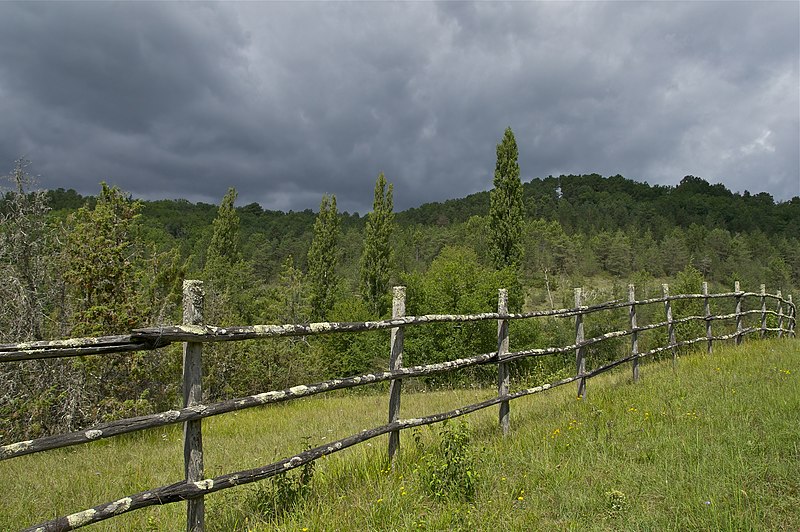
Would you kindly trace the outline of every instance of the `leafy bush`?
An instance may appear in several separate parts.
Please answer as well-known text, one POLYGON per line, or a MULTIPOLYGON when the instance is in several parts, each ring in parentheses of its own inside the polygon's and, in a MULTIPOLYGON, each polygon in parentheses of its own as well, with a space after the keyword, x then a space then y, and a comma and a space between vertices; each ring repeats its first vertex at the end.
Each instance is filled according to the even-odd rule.
POLYGON ((475 498, 477 477, 475 461, 473 454, 470 448, 470 436, 468 424, 464 421, 452 425, 445 421, 438 433, 439 439, 435 444, 427 447, 423 444, 420 430, 415 429, 413 433, 414 439, 418 449, 422 452, 422 461, 424 465, 422 476, 424 487, 429 494, 436 499, 453 499, 471 501, 475 498))

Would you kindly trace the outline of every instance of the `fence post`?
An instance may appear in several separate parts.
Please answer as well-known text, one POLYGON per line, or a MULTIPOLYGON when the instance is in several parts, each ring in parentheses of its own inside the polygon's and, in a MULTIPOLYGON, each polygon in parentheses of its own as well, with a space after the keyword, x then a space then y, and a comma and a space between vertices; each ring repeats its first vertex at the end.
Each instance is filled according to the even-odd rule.
POLYGON ((739 281, 735 281, 735 287, 734 287, 736 307, 735 309, 736 323, 736 329, 735 344, 739 346, 742 342, 742 332, 743 328, 742 321, 742 298, 739 281))
POLYGON ((795 338, 796 318, 796 309, 793 304, 792 296, 790 293, 787 298, 790 305, 789 308, 790 317, 789 318, 789 335, 795 338))
MULTIPOLYGON (((509 326, 508 319, 498 319, 498 347, 497 351, 498 363, 498 396, 504 396, 509 394, 510 379, 508 363, 502 362, 502 358, 509 350, 509 326)), ((508 434, 510 425, 509 418, 510 408, 509 401, 502 401, 499 405, 499 422, 503 435, 508 434)), ((499 289, 498 294, 498 313, 501 317, 508 314, 508 294, 507 289, 499 289)))
POLYGON ((669 299, 669 288, 667 283, 662 284, 663 296, 665 298, 665 311, 668 330, 668 344, 671 348, 672 358, 672 366, 674 372, 676 370, 677 352, 675 347, 676 339, 672 313, 671 302, 669 299))
POLYGON ((702 292, 704 296, 704 310, 706 325, 707 349, 707 354, 712 354, 713 349, 712 344, 713 344, 712 323, 710 307, 710 300, 708 296, 708 282, 702 282, 702 292))
MULTIPOLYGON (((201 380, 202 376, 202 343, 185 342, 183 352, 183 399, 184 407, 190 407, 202 402, 201 380)), ((196 482, 202 480, 204 474, 201 423, 199 419, 185 422, 183 435, 184 451, 184 469, 186 482, 196 482)), ((184 280, 183 285, 183 325, 201 325, 203 321, 204 293, 202 280, 184 280)), ((204 497, 201 496, 187 500, 187 532, 202 532, 204 528, 204 497)))
POLYGON ((783 303, 781 290, 777 290, 776 295, 778 299, 778 305, 777 309, 778 319, 778 338, 782 338, 783 334, 783 303))
POLYGON ((766 309, 766 298, 765 296, 766 292, 766 288, 765 284, 761 284, 760 287, 761 313, 761 327, 760 338, 764 339, 766 335, 767 320, 766 309))
POLYGON ((576 317, 576 338, 575 342, 578 347, 576 349, 576 376, 581 377, 578 382, 578 387, 577 394, 580 399, 585 399, 586 395, 586 379, 580 376, 585 375, 586 364, 585 357, 586 347, 581 345, 584 340, 584 332, 583 313, 581 312, 582 302, 582 288, 574 288, 575 306, 578 310, 576 317))
MULTIPOLYGON (((391 328, 391 348, 389 370, 394 371, 402 368, 402 361, 404 337, 404 329, 400 327, 391 328)), ((400 412, 401 379, 392 379, 390 383, 389 414, 389 424, 398 420, 400 412)), ((405 300, 406 288, 403 286, 395 286, 393 289, 392 318, 404 317, 405 313, 405 300)), ((393 463, 393 459, 400 445, 400 430, 390 431, 389 437, 388 450, 389 461, 393 463)))
POLYGON ((631 339, 631 349, 633 358, 632 365, 632 376, 633 382, 638 382, 639 378, 638 342, 637 321, 635 299, 635 287, 633 284, 629 284, 628 289, 628 293, 630 305, 629 312, 629 324, 632 332, 631 339))

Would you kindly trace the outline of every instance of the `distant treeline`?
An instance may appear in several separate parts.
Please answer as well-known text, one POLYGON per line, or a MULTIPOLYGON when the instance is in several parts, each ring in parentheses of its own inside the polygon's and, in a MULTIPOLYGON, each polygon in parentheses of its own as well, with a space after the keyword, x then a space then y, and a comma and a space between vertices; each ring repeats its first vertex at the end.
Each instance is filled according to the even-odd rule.
MULTIPOLYGON (((778 203, 767 193, 734 193, 721 184, 711 184, 699 177, 685 176, 677 186, 650 185, 616 175, 606 178, 596 174, 537 178, 523 184, 524 219, 535 224, 527 232, 525 269, 535 276, 547 268, 549 273, 622 276, 642 271, 657 277, 673 274, 691 264, 712 280, 730 285, 734 279, 752 283, 767 281, 771 285, 800 286, 800 253, 797 245, 800 232, 800 197, 778 203)), ((470 230, 488 214, 490 192, 484 191, 461 198, 429 203, 396 213, 398 243, 411 249, 397 249, 398 267, 412 271, 426 268, 446 244, 472 246, 484 262, 486 250, 476 243, 470 230)), ((243 253, 265 281, 275 278, 285 258, 292 254, 296 266, 304 270, 316 213, 311 210, 285 212, 265 210, 255 202, 238 208, 243 253)), ((180 200, 142 201, 141 215, 146 237, 165 247, 178 248, 184 256, 194 255, 194 266, 202 265, 203 241, 208 238, 218 205, 180 200)), ((348 257, 357 261, 366 216, 341 212, 343 267, 347 269, 348 257)), ((62 217, 81 206, 91 205, 95 198, 82 196, 73 190, 56 189, 46 192, 53 213, 62 217)), ((348 269, 355 273, 355 262, 348 269)))
MULTIPOLYGON (((181 322, 181 281, 203 279, 206 290, 205 322, 219 326, 313 321, 363 321, 388 315, 391 285, 407 286, 407 314, 487 312, 497 307, 497 288, 508 288, 510 310, 573 306, 572 287, 587 286, 587 303, 627 297, 626 282, 635 282, 639 298, 658 296, 661 282, 670 280, 676 292, 699 292, 702 280, 731 291, 735 280, 752 292, 763 282, 772 293, 800 286, 800 197, 777 204, 769 194, 739 194, 689 175, 676 187, 652 186, 616 176, 562 176, 519 183, 516 147, 509 129, 499 147, 494 194, 485 192, 393 213, 391 184, 379 175, 372 212, 364 216, 336 211, 336 197, 322 197, 322 213, 266 211, 256 203, 236 207, 236 191, 231 188, 218 205, 177 200, 141 201, 103 183, 97 196, 86 197, 64 188, 36 193, 24 160, 17 163, 0 203, 0 343, 127 332, 130 328, 181 322)), ((19 362, 0 365, 0 441, 30 438, 118 418, 174 408, 179 402, 180 346, 161 354, 19 362)), ((203 392, 213 401, 335 377, 387 369, 387 335, 377 332, 362 335, 279 339, 261 344, 211 345, 204 351, 203 392)), ((455 328, 424 326, 405 336, 405 360, 409 365, 439 362, 496 349, 496 326, 484 322, 455 328)), ((516 348, 563 344, 575 335, 567 322, 515 328, 516 348)), ((572 361, 565 359, 543 365, 515 366, 511 377, 533 372, 542 378, 560 374, 572 361)), ((496 375, 464 371, 447 385, 495 382, 496 375)))

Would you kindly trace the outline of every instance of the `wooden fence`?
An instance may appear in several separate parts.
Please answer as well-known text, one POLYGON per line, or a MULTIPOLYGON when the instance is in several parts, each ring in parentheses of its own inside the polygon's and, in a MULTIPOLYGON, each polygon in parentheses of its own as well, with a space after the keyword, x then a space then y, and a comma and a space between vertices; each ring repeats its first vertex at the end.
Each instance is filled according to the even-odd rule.
POLYGON ((399 450, 401 430, 436 423, 499 404, 499 424, 504 435, 509 432, 510 401, 576 381, 578 396, 586 396, 588 379, 630 361, 633 381, 638 381, 640 359, 669 351, 675 364, 678 348, 704 342, 710 354, 715 341, 732 340, 739 344, 746 335, 795 337, 796 307, 789 295, 767 294, 763 285, 758 293, 740 291, 738 281, 732 293, 709 294, 705 282, 701 294, 670 295, 666 284, 661 297, 636 301, 634 285, 630 285, 627 299, 586 306, 582 289, 575 289, 575 308, 512 314, 507 311, 507 290, 500 289, 497 312, 468 315, 405 316, 405 288, 395 286, 391 319, 365 322, 216 327, 202 324, 203 290, 201 281, 184 281, 184 314, 183 325, 135 330, 128 335, 0 345, 0 363, 24 360, 119 353, 156 349, 174 342, 183 342, 183 408, 101 424, 85 430, 2 445, 0 449, 0 460, 92 441, 169 424, 184 423, 184 450, 185 478, 172 484, 134 494, 25 529, 39 531, 70 530, 148 506, 187 501, 187 531, 204 530, 203 495, 275 476, 309 462, 384 434, 389 434, 389 459, 399 450), (335 390, 356 387, 390 380, 388 423, 264 466, 204 479, 201 418, 335 390), (389 369, 384 372, 351 376, 252 395, 211 404, 202 404, 201 375, 202 343, 368 331, 391 330, 389 369), (438 374, 483 364, 498 364, 498 394, 489 400, 421 418, 399 419, 402 379, 438 374), (435 364, 406 367, 402 365, 404 328, 421 324, 474 322, 494 319, 498 322, 497 351, 435 364), (575 341, 571 345, 510 351, 509 321, 545 317, 575 320, 575 341), (520 359, 575 352, 577 370, 573 376, 517 391, 510 391, 509 363, 520 359), (628 327, 585 338, 584 319, 592 314, 628 308, 628 327), (630 353, 587 371, 592 346, 623 336, 631 336, 630 353), (673 302, 694 300, 703 302, 703 314, 673 318, 673 302), (638 310, 647 305, 663 305, 664 320, 639 326, 638 310), (665 328, 664 345, 639 351, 640 333, 665 328), (678 340, 675 328, 692 322, 705 323, 705 335, 678 340), (711 300, 733 300, 732 313, 711 315, 711 300), (729 322, 722 334, 712 334, 712 322, 729 322), (743 311, 743 302, 750 297, 760 303, 757 308, 743 311), (759 326, 745 326, 746 318, 760 317, 759 326), (775 326, 767 327, 770 315, 775 326))

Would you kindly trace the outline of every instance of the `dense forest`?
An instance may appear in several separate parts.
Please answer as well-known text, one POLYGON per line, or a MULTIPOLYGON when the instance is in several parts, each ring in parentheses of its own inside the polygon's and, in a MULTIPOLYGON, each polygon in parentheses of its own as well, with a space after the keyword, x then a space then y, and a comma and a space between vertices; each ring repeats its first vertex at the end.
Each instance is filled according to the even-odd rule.
MULTIPOLYGON (((97 196, 83 196, 72 190, 36 191, 25 162, 20 160, 7 177, 0 207, 0 343, 124 332, 136 327, 179 323, 182 280, 203 279, 206 291, 205 322, 217 325, 319 321, 359 321, 388 315, 391 285, 406 284, 408 314, 487 312, 496 306, 498 287, 509 287, 511 310, 571 306, 572 287, 584 286, 596 301, 624 297, 626 283, 634 281, 643 296, 654 295, 661 282, 675 282, 684 290, 698 290, 701 280, 728 291, 738 279, 746 290, 757 290, 760 283, 791 294, 800 284, 800 197, 777 204, 768 193, 739 194, 695 176, 685 176, 677 186, 653 186, 619 176, 567 175, 520 181, 515 140, 508 129, 499 149, 493 190, 394 213, 391 185, 382 174, 376 180, 374 209, 366 215, 337 212, 335 196, 322 197, 319 211, 283 212, 264 210, 258 203, 236 206, 237 192, 231 188, 218 205, 177 200, 141 201, 103 182, 97 196)), ((171 408, 179 401, 180 346, 171 346, 158 353, 12 363, 0 367, 0 439, 6 441, 84 427, 99 421, 171 408)), ((385 333, 290 339, 234 345, 208 345, 204 353, 204 392, 208 400, 218 400, 328 377, 385 368, 388 353, 385 333)), ((406 337, 406 363, 432 362, 495 349, 491 323, 472 323, 454 330, 424 326, 406 337)), ((514 324, 517 342, 531 345, 570 339, 569 327, 514 324)), ((517 368, 517 374, 554 375, 564 368, 557 362, 517 368)), ((494 378, 477 369, 444 383, 474 382, 494 378)))

